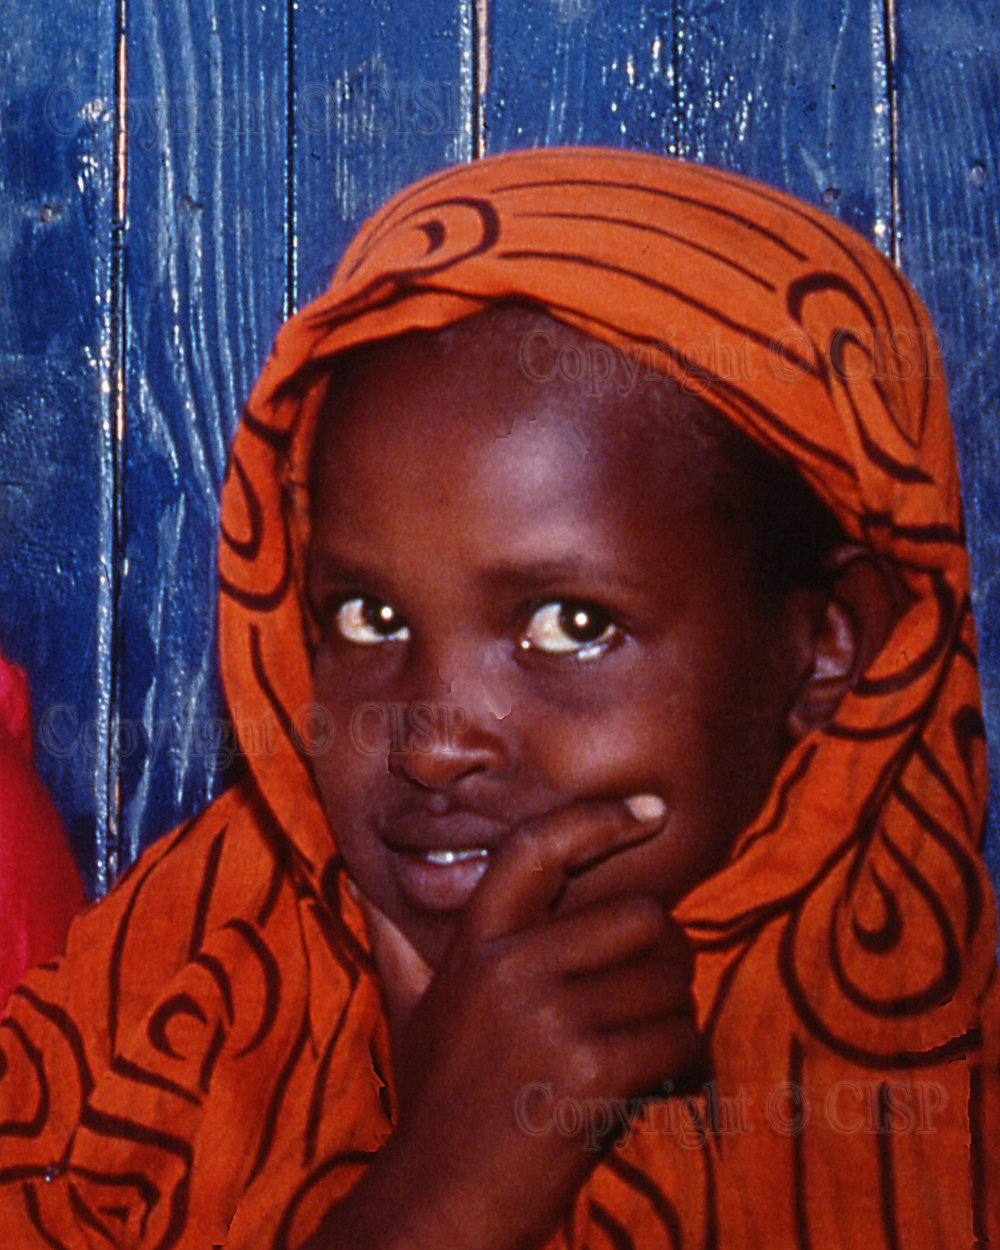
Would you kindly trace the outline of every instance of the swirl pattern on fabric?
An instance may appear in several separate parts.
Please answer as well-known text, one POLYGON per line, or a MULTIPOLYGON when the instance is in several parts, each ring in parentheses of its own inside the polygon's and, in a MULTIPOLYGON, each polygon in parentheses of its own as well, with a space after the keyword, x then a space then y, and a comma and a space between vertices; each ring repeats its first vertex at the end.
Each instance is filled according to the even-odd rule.
POLYGON ((502 299, 522 299, 685 384, 804 476, 850 534, 894 562, 913 597, 887 644, 827 725, 791 751, 758 818, 740 835, 729 863, 676 909, 697 950, 695 993, 717 1086, 692 1098, 667 1100, 595 1169, 553 1244, 574 1250, 708 1246, 964 1247, 1000 1243, 996 1167, 988 1152, 1000 1127, 995 903, 981 854, 986 792, 985 745, 957 470, 940 358, 926 313, 900 272, 860 236, 819 210, 746 178, 654 155, 579 148, 511 153, 433 175, 402 191, 364 225, 342 259, 328 290, 283 326, 235 435, 221 507, 220 614, 224 686, 236 726, 277 725, 269 751, 249 751, 252 776, 144 855, 111 895, 75 923, 65 957, 26 979, 0 1026, 0 1211, 15 1246, 284 1249, 300 1246, 329 1204, 352 1185, 391 1128, 395 1107, 387 1029, 367 938, 295 730, 295 711, 311 702, 310 625, 301 604, 308 473, 316 421, 332 359, 349 346, 454 322, 502 299), (718 1123, 741 1100, 753 1124, 718 1123))

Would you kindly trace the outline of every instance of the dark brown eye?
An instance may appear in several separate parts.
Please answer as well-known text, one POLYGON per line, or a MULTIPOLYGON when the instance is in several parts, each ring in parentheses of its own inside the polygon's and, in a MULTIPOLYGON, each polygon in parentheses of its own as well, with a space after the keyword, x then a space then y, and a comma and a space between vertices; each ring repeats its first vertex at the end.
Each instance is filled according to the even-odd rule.
POLYGON ((389 605, 370 596, 354 596, 341 602, 333 618, 333 625, 341 635, 349 641, 363 645, 368 645, 390 641, 405 641, 409 639, 409 630, 397 612, 389 605))
POLYGON ((607 611, 594 604, 579 600, 555 600, 542 605, 533 613, 521 642, 522 647, 530 647, 548 654, 564 654, 583 659, 599 653, 618 632, 607 611))

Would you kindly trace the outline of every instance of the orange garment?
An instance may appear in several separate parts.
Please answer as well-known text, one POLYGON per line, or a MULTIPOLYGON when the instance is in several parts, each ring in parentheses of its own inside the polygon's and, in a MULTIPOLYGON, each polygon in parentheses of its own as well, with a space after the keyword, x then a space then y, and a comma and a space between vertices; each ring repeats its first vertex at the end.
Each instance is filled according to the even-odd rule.
POLYGON ((301 604, 309 452, 329 358, 349 345, 453 321, 505 296, 533 299, 558 318, 693 386, 773 453, 793 461, 853 536, 895 561, 916 599, 833 722, 792 749, 757 820, 740 835, 729 865, 688 895, 676 912, 697 948, 695 995, 718 1089, 672 1103, 595 1168, 557 1240, 571 1247, 800 1247, 882 1250, 1000 1244, 997 1204, 998 1053, 995 904, 980 852, 986 785, 985 747, 956 466, 940 359, 925 311, 893 266, 862 238, 819 210, 742 177, 653 155, 581 148, 510 153, 430 176, 399 194, 361 228, 326 292, 283 327, 237 431, 222 502, 221 647, 225 691, 251 763, 251 777, 147 852, 108 898, 74 924, 66 958, 18 988, 0 1030, 0 1218, 8 1246, 276 1249, 300 1246, 328 1204, 351 1185, 391 1127, 393 1096, 387 1029, 363 923, 311 779, 303 713, 311 701, 307 622, 301 604), (742 1098, 746 1124, 720 1124, 742 1098))

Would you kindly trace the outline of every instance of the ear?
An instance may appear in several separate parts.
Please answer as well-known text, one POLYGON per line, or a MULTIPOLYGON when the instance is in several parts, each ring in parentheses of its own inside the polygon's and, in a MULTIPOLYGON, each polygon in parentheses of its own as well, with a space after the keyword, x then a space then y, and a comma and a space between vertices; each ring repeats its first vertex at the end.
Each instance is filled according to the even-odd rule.
POLYGON ((912 598, 894 567, 867 547, 856 543, 839 544, 828 559, 829 588, 821 592, 800 592, 794 605, 791 635, 799 684, 786 723, 788 732, 797 740, 829 721, 843 698, 856 684, 884 645, 894 625, 912 598))

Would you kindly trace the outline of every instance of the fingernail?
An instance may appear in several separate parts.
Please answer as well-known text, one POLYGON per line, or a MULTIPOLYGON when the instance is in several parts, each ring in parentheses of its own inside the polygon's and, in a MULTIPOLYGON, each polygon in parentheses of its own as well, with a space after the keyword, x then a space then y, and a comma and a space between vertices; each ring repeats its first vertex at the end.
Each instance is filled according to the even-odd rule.
POLYGON ((643 822, 654 823, 661 820, 666 810, 666 804, 659 796, 652 794, 639 794, 630 796, 624 800, 626 806, 635 818, 643 822))

